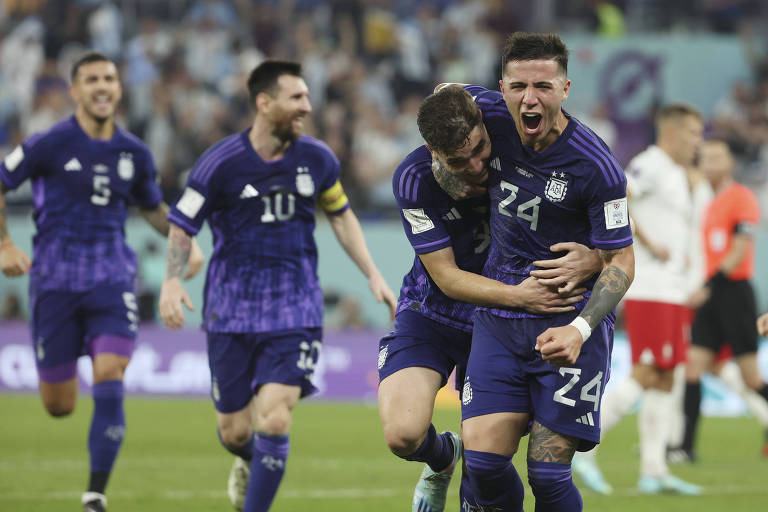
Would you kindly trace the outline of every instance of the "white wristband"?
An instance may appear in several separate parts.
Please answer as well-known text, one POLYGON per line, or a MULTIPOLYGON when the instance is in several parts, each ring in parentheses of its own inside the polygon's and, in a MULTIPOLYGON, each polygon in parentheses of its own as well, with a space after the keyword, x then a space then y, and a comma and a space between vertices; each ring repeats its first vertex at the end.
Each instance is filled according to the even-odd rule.
POLYGON ((587 340, 591 334, 591 329, 588 322, 581 316, 577 316, 569 325, 576 327, 579 331, 582 337, 583 343, 587 340))

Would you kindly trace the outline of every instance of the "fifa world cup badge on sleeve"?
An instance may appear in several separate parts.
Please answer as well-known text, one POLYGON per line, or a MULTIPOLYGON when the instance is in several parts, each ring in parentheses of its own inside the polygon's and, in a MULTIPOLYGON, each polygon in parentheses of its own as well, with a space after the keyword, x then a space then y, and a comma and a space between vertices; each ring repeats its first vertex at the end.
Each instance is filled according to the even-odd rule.
POLYGON ((627 200, 625 196, 624 198, 608 201, 604 203, 604 211, 605 215, 606 229, 614 229, 627 226, 629 221, 627 206, 627 200))
POLYGON ((13 172, 18 166, 24 158, 24 154, 22 146, 18 145, 10 154, 8 154, 4 160, 4 163, 8 172, 13 172))
POLYGON ((177 204, 177 209, 188 218, 193 219, 197 214, 199 212, 205 201, 205 197, 197 191, 189 187, 187 187, 177 204))
POLYGON ((413 234, 418 234, 434 228, 434 224, 424 211, 424 209, 402 209, 405 218, 411 226, 413 234))

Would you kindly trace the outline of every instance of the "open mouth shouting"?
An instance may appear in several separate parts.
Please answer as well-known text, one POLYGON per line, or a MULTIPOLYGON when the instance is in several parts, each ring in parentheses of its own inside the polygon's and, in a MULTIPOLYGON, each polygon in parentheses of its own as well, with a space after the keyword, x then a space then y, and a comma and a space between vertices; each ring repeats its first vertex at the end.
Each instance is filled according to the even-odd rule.
POLYGON ((524 130, 527 135, 534 135, 540 132, 542 121, 542 115, 538 113, 523 113, 521 114, 524 130))

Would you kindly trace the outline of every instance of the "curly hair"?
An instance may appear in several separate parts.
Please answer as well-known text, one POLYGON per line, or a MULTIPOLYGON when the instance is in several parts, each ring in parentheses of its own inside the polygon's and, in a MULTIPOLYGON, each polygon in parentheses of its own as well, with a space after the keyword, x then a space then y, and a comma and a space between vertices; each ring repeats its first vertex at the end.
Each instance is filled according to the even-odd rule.
POLYGON ((422 102, 417 115, 417 122, 419 130, 426 143, 435 151, 445 154, 450 154, 458 150, 466 144, 473 129, 482 122, 482 113, 470 94, 462 88, 457 86, 448 86, 429 96, 422 102))

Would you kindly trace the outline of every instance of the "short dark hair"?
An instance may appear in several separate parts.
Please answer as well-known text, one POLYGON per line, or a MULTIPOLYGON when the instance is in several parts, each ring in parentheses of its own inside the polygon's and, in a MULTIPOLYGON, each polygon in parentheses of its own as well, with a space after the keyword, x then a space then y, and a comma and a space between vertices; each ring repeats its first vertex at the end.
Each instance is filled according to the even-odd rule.
POLYGON ((470 94, 462 88, 457 86, 448 86, 426 98, 422 103, 417 114, 417 122, 419 130, 426 143, 434 150, 444 154, 452 154, 466 143, 473 129, 482 122, 482 113, 470 94))
POLYGON ((99 52, 95 51, 89 51, 78 58, 73 64, 71 70, 71 81, 74 82, 76 76, 79 69, 82 65, 91 63, 96 62, 114 62, 103 54, 99 52))
POLYGON ((300 63, 292 61, 271 59, 267 59, 257 66, 250 74, 247 84, 251 103, 255 106, 257 95, 262 92, 266 92, 272 96, 276 91, 279 77, 286 74, 301 77, 302 68, 300 63))
POLYGON ((507 39, 502 54, 502 76, 505 71, 508 62, 515 61, 542 60, 556 60, 563 73, 567 75, 568 58, 569 54, 567 47, 556 33, 537 33, 513 32, 507 39))

